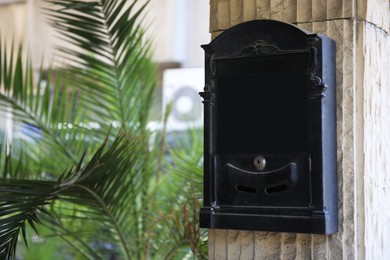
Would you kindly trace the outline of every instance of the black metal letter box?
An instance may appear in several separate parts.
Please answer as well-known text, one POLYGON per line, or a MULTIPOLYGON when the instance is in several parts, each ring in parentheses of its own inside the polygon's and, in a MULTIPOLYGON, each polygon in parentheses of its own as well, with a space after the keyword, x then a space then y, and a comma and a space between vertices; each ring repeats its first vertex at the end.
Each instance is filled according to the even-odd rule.
POLYGON ((201 95, 204 99, 205 141, 204 168, 204 205, 200 214, 200 227, 211 228, 329 234, 338 230, 336 138, 335 87, 335 42, 326 36, 309 33, 293 25, 271 20, 257 20, 239 24, 224 32, 207 45, 203 45, 205 52, 205 88, 201 95))

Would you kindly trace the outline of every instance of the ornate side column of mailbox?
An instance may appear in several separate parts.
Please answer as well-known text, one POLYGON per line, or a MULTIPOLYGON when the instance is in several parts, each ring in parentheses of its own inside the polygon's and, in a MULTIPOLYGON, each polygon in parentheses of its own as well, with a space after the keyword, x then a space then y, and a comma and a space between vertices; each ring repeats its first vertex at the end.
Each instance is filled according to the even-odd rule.
POLYGON ((328 0, 324 1, 306 0, 210 0, 210 30, 214 38, 222 32, 236 24, 255 19, 272 19, 295 24, 314 33, 322 33, 336 41, 336 83, 338 188, 339 199, 338 204, 339 232, 333 235, 318 235, 289 233, 209 229, 209 259, 372 259, 386 259, 390 257, 390 122, 389 118, 390 82, 389 0, 328 0))

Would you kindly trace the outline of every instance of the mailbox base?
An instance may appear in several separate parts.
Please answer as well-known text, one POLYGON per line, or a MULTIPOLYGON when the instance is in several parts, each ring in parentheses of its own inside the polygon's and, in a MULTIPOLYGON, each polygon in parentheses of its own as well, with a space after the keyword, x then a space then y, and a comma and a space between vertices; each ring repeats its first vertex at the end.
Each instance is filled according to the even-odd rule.
POLYGON ((251 230, 278 232, 307 233, 322 234, 332 234, 337 232, 337 223, 331 219, 327 211, 297 211, 293 212, 277 210, 278 211, 272 210, 260 212, 251 212, 251 210, 239 210, 231 208, 202 208, 200 214, 200 226, 204 228, 217 229, 251 230))

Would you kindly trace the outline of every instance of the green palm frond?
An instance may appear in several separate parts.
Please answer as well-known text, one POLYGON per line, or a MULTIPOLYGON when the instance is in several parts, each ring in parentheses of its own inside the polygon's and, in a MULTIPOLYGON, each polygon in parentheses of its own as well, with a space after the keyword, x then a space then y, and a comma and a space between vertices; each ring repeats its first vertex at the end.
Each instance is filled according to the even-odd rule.
POLYGON ((71 84, 88 94, 83 97, 86 101, 85 105, 92 111, 91 117, 95 120, 102 123, 107 119, 119 123, 122 129, 129 131, 145 126, 152 96, 155 77, 153 76, 154 67, 151 61, 150 43, 144 40, 144 33, 139 23, 147 3, 136 9, 137 1, 128 1, 124 0, 114 1, 110 0, 92 1, 72 1, 50 0, 51 5, 48 13, 52 26, 57 29, 63 40, 67 42, 69 47, 61 47, 59 56, 68 61, 67 70, 71 84))
MULTIPOLYGON (((20 233, 26 242, 26 225, 29 224, 36 232, 35 224, 41 224, 41 218, 38 216, 44 214, 51 217, 45 224, 50 225, 60 226, 59 223, 53 223, 52 217, 52 213, 45 207, 50 204, 55 207, 54 202, 59 200, 68 201, 85 207, 86 211, 95 212, 95 219, 102 221, 116 229, 115 231, 118 235, 124 237, 121 233, 124 224, 123 220, 120 216, 123 211, 123 205, 126 200, 126 191, 121 187, 114 192, 110 189, 118 188, 119 184, 126 178, 133 178, 125 174, 121 175, 116 175, 111 172, 120 171, 122 174, 126 168, 133 167, 134 162, 133 157, 127 157, 134 145, 134 142, 124 141, 124 137, 119 137, 115 140, 113 145, 106 149, 106 142, 101 146, 94 155, 92 159, 84 166, 82 166, 83 160, 81 160, 75 169, 70 170, 64 174, 56 181, 41 181, 0 179, 0 224, 1 228, 0 239, 0 259, 6 259, 11 258, 15 253, 16 244, 20 233), (97 214, 101 214, 98 219, 97 214), (106 186, 110 186, 109 190, 106 186)), ((126 244, 124 240, 121 244, 125 247, 126 244)), ((74 237, 74 234, 69 234, 74 237)))
POLYGON ((35 229, 35 223, 40 223, 38 216, 38 212, 47 212, 42 208, 44 206, 52 201, 58 190, 54 188, 56 182, 31 181, 1 180, 0 189, 1 196, 0 201, 1 212, 0 213, 0 226, 2 226, 2 232, 0 235, 0 255, 1 259, 7 259, 11 257, 15 254, 16 245, 21 231, 24 239, 26 242, 26 224, 28 224, 35 229))
MULTIPOLYGON (((44 165, 43 171, 56 175, 56 167, 63 168, 69 164, 76 164, 81 155, 86 152, 88 157, 96 147, 96 141, 102 140, 111 125, 118 125, 129 132, 139 131, 145 127, 154 88, 154 67, 151 62, 150 43, 143 41, 143 32, 138 23, 145 6, 136 11, 135 2, 130 4, 126 1, 96 1, 92 2, 66 1, 52 1, 50 13, 54 27, 58 29, 64 39, 73 45, 68 48, 62 48, 61 55, 66 55, 66 59, 71 62, 66 71, 56 72, 49 70, 44 80, 42 70, 34 80, 31 65, 20 48, 8 47, 0 43, 0 111, 11 114, 15 128, 22 128, 27 125, 37 128, 41 136, 32 143, 19 139, 20 145, 13 145, 14 154, 28 154, 32 171, 44 165), (99 123, 97 128, 83 127, 91 123, 99 123), (50 153, 53 149, 57 151, 55 158, 51 158, 50 153), (40 147, 26 148, 30 146, 36 146, 38 142, 40 147)), ((114 129, 111 134, 119 132, 114 129)))
POLYGON ((45 72, 41 70, 36 79, 27 58, 23 57, 22 49, 0 45, 0 110, 10 114, 16 127, 30 126, 39 133, 30 140, 11 139, 7 134, 0 133, 0 245, 0 256, 10 257, 14 255, 17 238, 29 239, 26 227, 39 230, 41 224, 54 235, 61 238, 71 246, 65 250, 74 255, 75 249, 86 259, 107 259, 112 256, 122 259, 160 259, 164 257, 187 257, 191 254, 202 259, 204 253, 198 243, 204 236, 197 226, 199 203, 198 190, 201 182, 202 144, 197 134, 185 142, 165 150, 165 141, 153 148, 149 147, 146 123, 151 104, 155 79, 154 66, 151 60, 151 45, 145 39, 143 30, 140 25, 147 4, 139 6, 138 1, 116 0, 48 0, 49 6, 47 12, 51 22, 67 45, 59 48, 58 58, 65 59, 66 66, 45 72), (109 251, 98 247, 97 242, 113 246, 109 251), (169 159, 162 156, 169 152, 169 159))
POLYGON ((181 259, 185 258, 198 259, 207 259, 207 231, 200 229, 198 216, 199 216, 201 201, 201 193, 203 182, 203 145, 201 129, 190 129, 189 131, 181 133, 173 134, 174 142, 167 143, 170 161, 165 160, 163 165, 164 173, 157 184, 156 192, 157 196, 152 199, 154 207, 157 207, 158 220, 149 232, 155 234, 151 243, 156 252, 159 257, 163 256, 167 259, 181 259))
MULTIPOLYGON (((32 67, 28 59, 24 57, 22 47, 16 50, 12 44, 8 49, 0 39, 0 112, 11 118, 14 138, 10 138, 7 133, 2 133, 0 142, 4 144, 7 140, 8 151, 11 147, 15 158, 18 157, 20 162, 22 155, 31 162, 32 171, 36 171, 43 165, 42 160, 46 159, 45 168, 41 171, 58 174, 58 168, 64 168, 70 165, 75 165, 88 146, 83 138, 75 138, 76 135, 81 136, 89 135, 91 139, 96 134, 90 129, 75 126, 71 129, 60 129, 58 124, 73 124, 77 122, 83 123, 86 119, 85 115, 79 110, 79 106, 82 101, 75 95, 69 96, 70 89, 66 84, 62 83, 58 74, 55 80, 51 80, 54 75, 53 71, 48 71, 44 81, 42 69, 38 74, 38 78, 34 80, 32 67), (17 128, 29 127, 36 130, 36 135, 29 136, 28 140, 18 137, 19 132, 17 128), (50 151, 56 151, 56 156, 51 158, 50 151)), ((0 161, 1 166, 4 161, 0 161)))
MULTIPOLYGON (((139 179, 142 172, 137 170, 140 166, 137 158, 135 146, 130 146, 132 151, 127 150, 128 144, 120 144, 120 139, 112 145, 118 147, 123 146, 123 149, 116 149, 104 155, 100 160, 105 162, 104 166, 97 172, 93 175, 83 178, 69 193, 65 194, 64 199, 81 206, 85 206, 84 210, 78 216, 87 219, 93 216, 95 227, 107 228, 106 232, 111 234, 107 236, 120 247, 121 251, 126 259, 130 258, 131 251, 128 247, 128 239, 135 238, 130 234, 124 235, 129 226, 136 228, 138 223, 137 219, 133 218, 129 218, 129 216, 137 216, 136 207, 137 199, 142 189, 142 184, 139 179)), ((96 237, 96 233, 92 235, 96 237)))

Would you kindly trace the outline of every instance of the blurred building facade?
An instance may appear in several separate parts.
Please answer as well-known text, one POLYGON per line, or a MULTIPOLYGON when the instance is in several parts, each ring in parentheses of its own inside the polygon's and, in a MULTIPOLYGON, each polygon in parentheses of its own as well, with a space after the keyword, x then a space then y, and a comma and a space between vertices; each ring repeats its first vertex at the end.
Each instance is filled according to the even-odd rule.
MULTIPOLYGON (((198 67, 203 66, 203 53, 199 45, 210 42, 209 27, 209 0, 151 0, 148 8, 147 15, 144 21, 147 28, 148 36, 154 41, 154 59, 157 63, 170 65, 174 67, 198 67)), ((13 39, 27 43, 29 51, 32 56, 34 67, 39 68, 43 56, 46 65, 50 63, 53 53, 53 47, 57 44, 62 43, 56 38, 54 30, 48 25, 42 8, 46 3, 42 0, 0 0, 0 36, 10 42, 13 39)), ((140 7, 146 1, 142 0, 138 4, 140 7)))
MULTIPOLYGON (((158 66, 158 81, 156 91, 156 101, 153 106, 151 114, 151 120, 160 120, 162 116, 163 97, 163 76, 165 70, 175 68, 200 68, 204 66, 203 51, 199 45, 210 42, 209 23, 209 0, 150 0, 143 21, 147 36, 153 43, 153 58, 158 66)), ((12 41, 22 42, 28 51, 32 61, 34 69, 38 72, 42 63, 45 69, 52 64, 56 46, 65 46, 66 42, 59 40, 54 29, 47 22, 47 16, 44 12, 44 7, 49 4, 43 0, 0 0, 0 37, 10 45, 12 41)), ((147 0, 139 0, 135 6, 140 8, 147 0)), ((61 60, 55 58, 56 64, 61 64, 61 60)), ((5 120, 6 115, 0 115, 1 120, 5 120)), ((177 82, 171 79, 172 84, 176 86, 177 82)), ((133 0, 128 0, 128 4, 132 4, 133 0)), ((0 121, 1 125, 8 125, 4 122, 0 121)), ((175 88, 180 91, 181 86, 175 88)), ((180 76, 180 72, 176 74, 180 76)))

